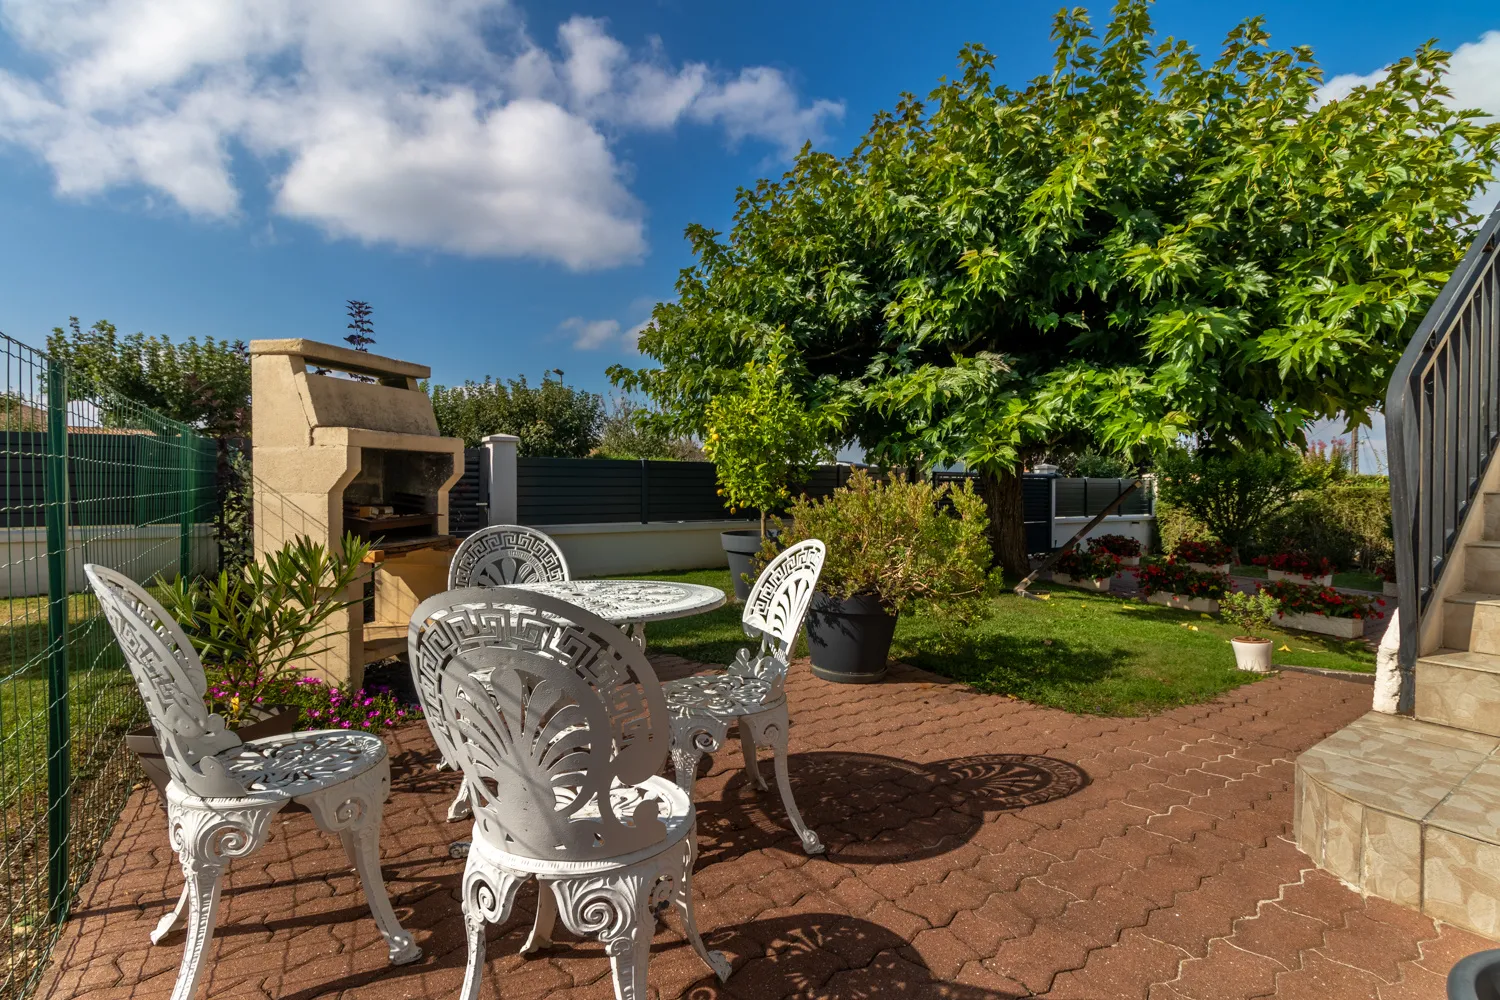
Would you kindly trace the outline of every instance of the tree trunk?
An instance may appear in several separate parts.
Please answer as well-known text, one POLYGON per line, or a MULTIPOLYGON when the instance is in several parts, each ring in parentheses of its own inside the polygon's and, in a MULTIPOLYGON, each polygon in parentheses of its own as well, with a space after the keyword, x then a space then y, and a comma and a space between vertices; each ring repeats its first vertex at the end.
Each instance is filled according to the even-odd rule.
POLYGON ((1019 472, 1006 472, 997 473, 982 472, 979 477, 979 489, 989 512, 989 540, 997 563, 1009 577, 1019 580, 1029 574, 1029 563, 1025 535, 1021 477, 1019 472))

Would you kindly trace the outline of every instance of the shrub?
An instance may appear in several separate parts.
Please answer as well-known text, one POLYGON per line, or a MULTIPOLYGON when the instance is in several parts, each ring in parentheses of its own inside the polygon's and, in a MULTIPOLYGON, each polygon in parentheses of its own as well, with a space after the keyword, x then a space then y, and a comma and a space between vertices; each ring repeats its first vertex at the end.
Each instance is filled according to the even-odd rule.
POLYGON ((705 457, 698 445, 688 438, 671 435, 656 418, 654 411, 636 404, 626 397, 615 400, 612 410, 601 422, 599 441, 593 455, 604 458, 690 461, 702 461, 705 457))
POLYGON ((565 385, 560 379, 544 378, 540 386, 530 386, 524 376, 504 384, 487 376, 483 382, 467 381, 461 386, 427 385, 441 435, 462 438, 468 447, 478 447, 483 437, 500 432, 519 436, 517 451, 519 456, 584 457, 597 445, 603 413, 601 396, 565 385))
POLYGON ((828 554, 818 588, 833 597, 874 596, 888 610, 901 613, 921 604, 940 610, 964 610, 964 604, 985 593, 992 554, 986 536, 988 524, 986 508, 967 480, 960 488, 894 479, 879 484, 863 470, 855 470, 848 483, 820 501, 801 497, 789 508, 792 524, 767 541, 763 553, 768 557, 779 547, 814 537, 826 542, 828 554))
POLYGON ((1220 614, 1227 621, 1243 630, 1246 638, 1262 638, 1259 634, 1267 628, 1280 611, 1280 602, 1272 595, 1263 591, 1252 594, 1236 592, 1227 595, 1220 603, 1220 614))
POLYGON ((1206 526, 1194 518, 1185 510, 1158 496, 1155 505, 1155 518, 1154 525, 1156 534, 1155 545, 1156 550, 1162 552, 1172 552, 1181 541, 1206 536, 1208 532, 1206 526))
POLYGON ((1120 569, 1120 558, 1116 555, 1097 549, 1083 550, 1075 547, 1060 556, 1053 566, 1053 572, 1065 574, 1075 579, 1097 580, 1115 575, 1120 569))
POLYGON ((238 691, 221 678, 212 679, 205 695, 210 711, 229 717, 242 717, 244 713, 277 705, 300 708, 300 729, 352 729, 374 732, 397 727, 422 718, 420 706, 401 703, 384 687, 361 688, 353 692, 311 676, 294 678, 282 677, 264 686, 247 700, 241 698, 238 691))
POLYGON ((1120 557, 1139 557, 1142 552, 1142 546, 1139 540, 1129 536, 1111 534, 1099 536, 1089 539, 1088 544, 1091 551, 1100 552, 1120 557))
POLYGON ((1376 609, 1385 606, 1385 600, 1368 596, 1342 593, 1330 587, 1299 583, 1284 579, 1260 586, 1260 590, 1279 601, 1282 614, 1313 614, 1336 618, 1384 618, 1384 613, 1376 609))
POLYGON ((1228 592, 1230 583, 1227 574, 1209 571, 1194 570, 1184 562, 1173 559, 1151 561, 1142 565, 1136 572, 1141 591, 1148 595, 1160 592, 1187 597, 1220 599, 1228 592))
POLYGON ((1221 542, 1212 540, 1187 539, 1179 542, 1172 552, 1173 558, 1185 562, 1193 562, 1217 566, 1231 562, 1234 554, 1229 546, 1221 542))
POLYGON ((1300 493, 1323 483, 1319 473, 1305 466, 1299 454, 1289 449, 1269 451, 1237 451, 1226 454, 1209 454, 1180 450, 1169 453, 1160 464, 1159 495, 1203 523, 1210 533, 1232 549, 1237 560, 1265 524, 1296 501, 1300 493))
POLYGON ((1283 552, 1270 556, 1257 559, 1257 563, 1263 563, 1267 568, 1281 572, 1300 575, 1309 578, 1330 575, 1334 572, 1334 568, 1328 557, 1314 557, 1304 552, 1283 552))
POLYGON ((1329 559, 1338 570, 1360 567, 1369 569, 1392 556, 1390 494, 1388 481, 1384 477, 1362 476, 1332 483, 1306 493, 1294 504, 1263 526, 1255 544, 1259 552, 1267 554, 1283 551, 1300 551, 1329 559))

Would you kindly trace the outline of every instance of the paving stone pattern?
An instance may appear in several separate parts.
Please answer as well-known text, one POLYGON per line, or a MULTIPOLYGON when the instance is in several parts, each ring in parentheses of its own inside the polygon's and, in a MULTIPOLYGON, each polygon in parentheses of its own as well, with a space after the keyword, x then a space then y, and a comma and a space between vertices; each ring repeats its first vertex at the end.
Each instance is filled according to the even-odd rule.
MULTIPOLYGON (((1295 756, 1367 710, 1371 689, 1344 681, 1290 673, 1251 685, 1211 703, 1143 719, 1087 718, 976 693, 914 669, 896 668, 885 683, 868 687, 824 685, 799 666, 792 682, 792 778, 803 813, 830 847, 825 858, 804 856, 775 796, 750 791, 733 741, 703 765, 698 791, 702 852, 695 881, 700 923, 709 944, 731 955, 736 974, 723 986, 712 978, 671 925, 658 929, 649 976, 654 997, 757 1000, 791 997, 998 999, 1022 997, 1214 1000, 1218 998, 1440 998, 1452 963, 1491 943, 1375 898, 1364 899, 1312 865, 1289 841, 1295 756)), ((393 969, 338 842, 320 836, 305 813, 281 816, 270 844, 229 874, 204 997, 385 999, 457 997, 466 955, 457 893, 461 867, 445 850, 468 826, 442 822, 457 778, 439 770, 426 727, 414 725, 392 735, 395 785, 386 813, 383 852, 392 901, 427 953, 419 964, 393 969)), ((146 937, 182 885, 154 793, 134 794, 62 938, 39 997, 168 998, 181 954, 181 934, 151 948, 146 937)), ((614 992, 600 945, 562 935, 559 948, 529 961, 516 955, 534 913, 534 889, 527 887, 510 922, 491 929, 486 999, 608 1000, 614 992)), ((662 677, 690 674, 699 665, 660 656, 662 677)))

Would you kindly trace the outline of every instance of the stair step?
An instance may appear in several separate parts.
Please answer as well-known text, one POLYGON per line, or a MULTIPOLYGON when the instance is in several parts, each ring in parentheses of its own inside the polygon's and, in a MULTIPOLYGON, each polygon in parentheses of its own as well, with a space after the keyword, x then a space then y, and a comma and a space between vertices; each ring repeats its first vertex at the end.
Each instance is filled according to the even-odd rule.
MULTIPOLYGON (((1500 739, 1372 711, 1301 755, 1297 760, 1294 829, 1299 847, 1320 866, 1362 890, 1492 938, 1500 936, 1500 805, 1500 739)), ((1454 654, 1444 651, 1434 659, 1449 659, 1454 654)))
POLYGON ((1500 594, 1480 591, 1465 591, 1448 596, 1443 607, 1443 646, 1450 649, 1500 654, 1500 594))
POLYGON ((1500 738, 1500 655, 1451 648, 1440 650, 1417 661, 1415 684, 1415 715, 1420 721, 1500 738))
POLYGON ((1483 537, 1490 540, 1500 539, 1500 491, 1485 491, 1482 495, 1483 537))
POLYGON ((1464 584, 1467 589, 1474 592, 1500 592, 1500 540, 1485 539, 1466 543, 1464 563, 1464 584))

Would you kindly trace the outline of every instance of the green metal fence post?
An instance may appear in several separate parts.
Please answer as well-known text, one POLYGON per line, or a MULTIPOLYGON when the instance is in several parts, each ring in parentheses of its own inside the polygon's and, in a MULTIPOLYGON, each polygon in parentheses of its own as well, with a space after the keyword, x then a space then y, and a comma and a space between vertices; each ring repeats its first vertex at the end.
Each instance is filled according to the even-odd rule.
POLYGON ((53 924, 63 922, 68 911, 70 879, 69 841, 71 802, 71 746, 67 646, 68 604, 66 571, 67 567, 68 487, 67 397, 66 374, 62 366, 47 363, 48 380, 44 494, 48 576, 48 851, 48 913, 53 924))
POLYGON ((185 580, 191 576, 191 535, 196 512, 196 468, 198 453, 196 440, 184 426, 179 433, 179 495, 178 499, 180 536, 179 545, 179 574, 185 580))

